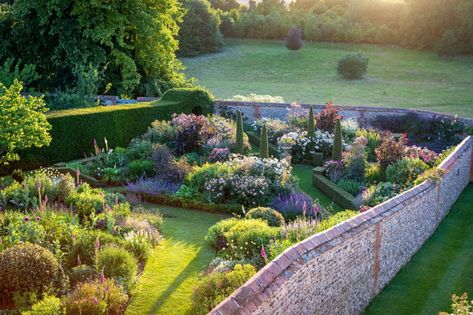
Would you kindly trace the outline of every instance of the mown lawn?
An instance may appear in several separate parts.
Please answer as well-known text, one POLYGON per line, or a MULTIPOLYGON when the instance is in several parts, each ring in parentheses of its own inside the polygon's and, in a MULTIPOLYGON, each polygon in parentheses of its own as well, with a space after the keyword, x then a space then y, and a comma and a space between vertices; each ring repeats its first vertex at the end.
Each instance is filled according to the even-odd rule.
POLYGON ((216 54, 192 58, 186 58, 182 60, 187 68, 187 76, 198 78, 198 83, 210 89, 220 98, 228 98, 238 94, 246 95, 253 93, 283 96, 287 102, 298 102, 323 104, 330 99, 336 104, 417 108, 457 114, 464 116, 473 117, 473 56, 463 56, 447 59, 439 57, 433 53, 370 45, 359 45, 324 43, 306 43, 303 49, 295 52, 287 50, 281 42, 275 41, 240 40, 229 40, 223 52, 216 54), (336 69, 339 58, 349 52, 362 51, 370 57, 368 73, 363 80, 347 81, 341 79, 337 76, 336 69))
POLYGON ((331 212, 335 212, 341 210, 342 210, 338 205, 333 202, 330 198, 315 187, 312 183, 312 171, 313 167, 306 165, 293 165, 293 169, 292 174, 297 177, 298 177, 299 181, 299 185, 300 189, 309 195, 314 199, 316 199, 319 201, 320 205, 327 209, 331 212))
POLYGON ((133 315, 156 314, 191 314, 191 298, 193 287, 197 284, 200 274, 215 256, 215 252, 207 243, 204 238, 209 227, 226 217, 222 215, 163 206, 149 206, 158 209, 164 216, 163 233, 166 239, 154 251, 147 263, 143 273, 139 279, 137 291, 134 295, 128 308, 126 314, 133 315))
POLYGON ((473 299, 473 184, 470 184, 453 207, 447 217, 440 225, 438 229, 413 258, 371 304, 364 314, 437 314, 441 311, 450 311, 450 298, 453 293, 460 295, 464 292, 469 292, 470 299, 473 299))

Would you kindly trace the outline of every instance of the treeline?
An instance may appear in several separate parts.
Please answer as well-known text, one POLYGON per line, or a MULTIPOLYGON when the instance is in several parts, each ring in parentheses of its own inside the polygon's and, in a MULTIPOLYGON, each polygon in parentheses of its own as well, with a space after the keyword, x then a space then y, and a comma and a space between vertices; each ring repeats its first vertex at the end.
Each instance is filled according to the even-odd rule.
POLYGON ((291 28, 295 26, 301 29, 305 40, 359 43, 393 44, 416 49, 437 51, 440 55, 454 55, 460 53, 473 53, 473 0, 416 0, 396 1, 374 0, 296 0, 287 6, 283 0, 263 0, 259 2, 251 1, 249 7, 242 6, 235 0, 210 0, 211 6, 218 18, 220 32, 227 37, 263 39, 283 39, 291 28))

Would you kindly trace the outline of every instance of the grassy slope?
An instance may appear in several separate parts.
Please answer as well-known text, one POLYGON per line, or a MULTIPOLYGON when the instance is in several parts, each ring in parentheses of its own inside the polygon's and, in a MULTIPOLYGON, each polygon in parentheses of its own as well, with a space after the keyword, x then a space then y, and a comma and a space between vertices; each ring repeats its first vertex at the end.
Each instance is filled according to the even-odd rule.
POLYGON ((167 207, 159 207, 159 211, 165 216, 163 230, 166 240, 157 247, 148 261, 143 274, 140 278, 137 290, 127 310, 127 314, 133 315, 154 314, 190 314, 191 298, 192 290, 199 278, 200 274, 215 256, 215 252, 204 240, 208 228, 225 217, 220 215, 203 212, 167 207))
POLYGON ((364 314, 436 314, 440 311, 449 311, 450 298, 453 293, 459 295, 466 291, 473 295, 473 185, 472 183, 466 189, 433 236, 427 241, 421 249, 372 303, 364 314))
POLYGON ((302 50, 295 52, 288 51, 281 42, 269 41, 229 40, 224 52, 217 54, 183 60, 187 70, 187 75, 196 77, 200 84, 210 88, 218 97, 227 98, 237 94, 246 95, 250 93, 280 95, 287 101, 309 102, 322 104, 331 99, 337 104, 406 107, 454 113, 465 116, 473 117, 473 57, 458 57, 450 59, 443 59, 432 53, 368 45, 358 45, 323 43, 306 43, 302 50), (365 79, 356 81, 346 81, 337 77, 336 71, 338 59, 347 53, 362 51, 370 57, 368 73, 365 79))
POLYGON ((302 190, 313 198, 318 200, 323 207, 335 211, 341 210, 339 206, 333 202, 330 198, 313 186, 312 181, 312 167, 307 165, 293 165, 293 175, 299 178, 299 185, 302 190))

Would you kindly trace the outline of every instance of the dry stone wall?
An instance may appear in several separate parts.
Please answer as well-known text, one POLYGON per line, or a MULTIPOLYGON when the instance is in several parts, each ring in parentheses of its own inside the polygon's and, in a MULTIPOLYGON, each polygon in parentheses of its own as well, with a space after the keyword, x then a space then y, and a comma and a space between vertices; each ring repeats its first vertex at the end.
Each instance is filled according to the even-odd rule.
POLYGON ((239 314, 298 314, 359 314, 368 304, 411 258, 432 234, 463 190, 473 178, 473 138, 468 136, 439 167, 446 171, 439 183, 427 181, 369 210, 326 231, 313 236, 291 247, 267 265, 228 298, 216 307, 211 313, 216 315, 239 314))

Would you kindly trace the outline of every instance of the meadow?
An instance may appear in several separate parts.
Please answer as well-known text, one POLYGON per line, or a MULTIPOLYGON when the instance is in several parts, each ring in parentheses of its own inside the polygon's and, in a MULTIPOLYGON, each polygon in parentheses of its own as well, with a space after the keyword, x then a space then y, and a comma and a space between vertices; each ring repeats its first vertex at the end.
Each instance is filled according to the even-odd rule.
POLYGON ((241 40, 227 40, 226 46, 221 53, 182 59, 186 69, 187 76, 197 78, 197 83, 208 88, 220 99, 226 99, 238 94, 247 95, 251 93, 283 96, 286 102, 293 102, 322 104, 330 100, 339 105, 357 105, 412 108, 451 113, 473 118, 473 56, 461 56, 450 58, 442 58, 433 53, 384 46, 305 42, 303 49, 299 51, 288 51, 280 41, 241 40), (346 81, 337 75, 337 62, 345 54, 359 51, 365 53, 370 59, 367 75, 361 80, 346 81))

